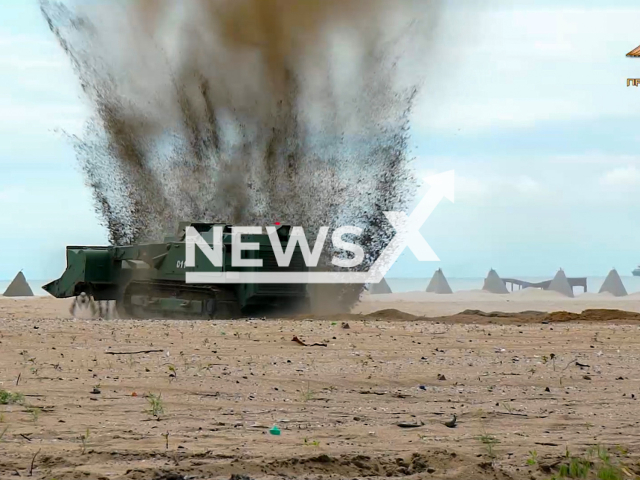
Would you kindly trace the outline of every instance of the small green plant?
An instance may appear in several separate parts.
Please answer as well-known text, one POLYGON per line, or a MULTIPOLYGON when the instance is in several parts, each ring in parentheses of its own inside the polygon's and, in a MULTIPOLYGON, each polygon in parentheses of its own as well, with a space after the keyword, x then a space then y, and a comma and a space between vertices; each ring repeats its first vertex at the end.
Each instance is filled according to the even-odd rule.
POLYGON ((314 399, 315 393, 310 389, 310 385, 308 381, 307 383, 307 387, 306 391, 303 391, 301 396, 302 400, 302 401, 307 402, 314 399))
POLYGON ((307 446, 311 446, 318 447, 320 444, 320 442, 316 441, 309 442, 307 438, 304 438, 304 445, 307 446))
MULTIPOLYGON (((628 454, 628 450, 627 448, 617 444, 616 449, 620 455, 625 456, 629 455, 628 454)), ((1 415, 0 417, 0 423, 1 421, 1 415)))
POLYGON ((503 405, 505 409, 510 414, 512 414, 514 410, 512 406, 508 403, 504 402, 503 405))
POLYGON ((596 448, 596 452, 599 459, 604 463, 608 464, 612 461, 611 460, 608 450, 604 446, 598 445, 596 448))
POLYGON ((597 476, 598 480, 622 480, 623 478, 622 473, 619 468, 611 465, 603 465, 598 469, 597 476))
POLYGON ((0 390, 0 405, 23 404, 24 402, 24 395, 20 393, 14 393, 4 390, 0 390))
POLYGON ((484 433, 479 437, 479 441, 486 447, 487 453, 490 458, 495 458, 494 447, 501 442, 495 436, 485 433, 484 433))
POLYGON ((530 466, 537 465, 538 463, 538 458, 536 450, 533 450, 529 452, 529 458, 528 458, 526 463, 530 466))
POLYGON ((148 411, 149 414, 158 419, 164 412, 164 407, 162 399, 161 394, 157 395, 150 393, 146 396, 150 407, 148 411))
POLYGON ((622 480, 625 476, 626 470, 617 464, 614 464, 608 451, 605 447, 600 446, 590 448, 585 457, 572 457, 567 447, 565 456, 569 462, 560 465, 558 469, 558 474, 551 480, 574 479, 583 479, 590 478, 594 475, 600 480, 622 480))
POLYGON ((31 416, 33 422, 36 423, 38 420, 41 412, 41 408, 37 407, 29 407, 27 410, 28 412, 31 416))
POLYGON ((82 455, 84 455, 85 454, 88 441, 90 435, 90 431, 88 427, 85 433, 79 437, 82 443, 82 455))
POLYGON ((8 430, 9 427, 7 425, 0 433, 0 442, 2 442, 4 436, 8 430))
POLYGON ((569 464, 562 464, 559 469, 559 475, 562 477, 566 477, 576 479, 585 479, 589 474, 593 465, 589 460, 577 457, 570 458, 569 464))

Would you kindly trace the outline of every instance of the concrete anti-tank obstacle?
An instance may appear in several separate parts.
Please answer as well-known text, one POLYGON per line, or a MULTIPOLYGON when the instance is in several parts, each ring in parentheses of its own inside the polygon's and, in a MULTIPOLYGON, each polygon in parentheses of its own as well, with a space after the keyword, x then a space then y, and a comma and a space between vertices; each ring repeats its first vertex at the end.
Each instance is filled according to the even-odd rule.
POLYGON ((430 293, 443 294, 451 294, 453 293, 449 285, 447 280, 442 271, 442 269, 438 269, 434 274, 427 288, 426 292, 430 293))
POLYGON ((616 269, 614 267, 611 271, 606 278, 599 292, 600 293, 609 293, 616 297, 620 297, 627 296, 628 294, 624 285, 616 269))
POLYGON ((572 298, 574 297, 573 289, 570 284, 563 270, 561 268, 552 281, 548 288, 548 290, 557 292, 565 296, 572 298))
POLYGON ((34 296, 33 292, 26 279, 24 275, 21 270, 16 276, 4 293, 3 296, 8 297, 29 297, 34 296))
POLYGON ((501 279, 495 270, 491 269, 486 278, 484 282, 483 290, 491 293, 498 294, 509 294, 509 292, 504 281, 501 279))
POLYGON ((390 294, 393 292, 392 291, 385 279, 383 277, 382 281, 376 284, 369 284, 368 286, 369 292, 373 295, 390 294))

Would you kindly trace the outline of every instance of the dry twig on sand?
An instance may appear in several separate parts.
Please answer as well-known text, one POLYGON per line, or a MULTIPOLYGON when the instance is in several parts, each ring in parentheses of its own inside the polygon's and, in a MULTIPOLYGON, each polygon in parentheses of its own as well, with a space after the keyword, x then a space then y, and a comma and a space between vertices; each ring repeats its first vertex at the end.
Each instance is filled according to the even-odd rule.
POLYGON ((148 350, 132 352, 105 352, 105 354, 110 355, 127 355, 140 354, 157 353, 161 353, 165 351, 161 349, 157 350, 158 349, 154 350, 148 350))
POLYGON ((39 449, 34 455, 31 461, 30 467, 28 475, 31 476, 33 475, 33 471, 35 460, 38 455, 41 451, 41 449, 39 449))

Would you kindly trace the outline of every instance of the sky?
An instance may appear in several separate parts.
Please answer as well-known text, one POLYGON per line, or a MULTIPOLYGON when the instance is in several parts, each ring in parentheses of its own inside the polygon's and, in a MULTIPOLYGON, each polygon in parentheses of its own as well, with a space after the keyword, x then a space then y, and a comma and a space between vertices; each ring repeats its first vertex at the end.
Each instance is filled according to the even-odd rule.
MULTIPOLYGON (((438 25, 435 50, 426 52, 423 60, 429 72, 413 112, 411 156, 418 177, 450 170, 456 171, 456 202, 443 200, 421 230, 441 262, 419 263, 408 249, 390 272, 391 277, 428 277, 439 267, 450 277, 481 277, 492 267, 504 276, 552 276, 561 267, 571 276, 603 276, 614 266, 625 276, 640 263, 640 208, 640 87, 626 87, 626 78, 640 78, 640 60, 625 55, 640 44, 640 6, 637 1, 501 0, 478 1, 462 0, 445 9, 438 25)), ((67 135, 81 132, 90 113, 69 62, 53 38, 34 0, 3 0, 0 18, 0 279, 11 279, 21 268, 30 279, 55 279, 63 272, 65 245, 107 244, 107 235, 93 209, 93 204, 67 135)), ((427 192, 424 186, 415 197, 427 192)))

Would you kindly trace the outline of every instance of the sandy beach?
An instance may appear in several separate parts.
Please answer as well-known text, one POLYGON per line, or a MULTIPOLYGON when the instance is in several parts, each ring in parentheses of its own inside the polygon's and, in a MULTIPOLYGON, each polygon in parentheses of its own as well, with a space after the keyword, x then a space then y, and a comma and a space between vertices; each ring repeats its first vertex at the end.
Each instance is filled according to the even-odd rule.
POLYGON ((637 200, 640 196, 640 88, 640 3, 623 0, 609 2, 252 0, 126 1, 3 1, 0 46, 0 480, 640 480, 640 229, 637 200))
POLYGON ((539 311, 546 312, 565 311, 579 313, 588 309, 614 309, 635 312, 640 312, 640 294, 636 293, 623 297, 615 297, 609 294, 586 293, 570 298, 555 292, 536 289, 526 289, 505 295, 497 295, 480 290, 456 292, 450 295, 443 295, 421 292, 397 293, 382 295, 375 295, 363 294, 361 303, 355 307, 354 312, 359 313, 368 313, 391 308, 420 316, 434 317, 446 315, 453 315, 469 309, 488 312, 497 311, 513 313, 527 311, 539 311))
POLYGON ((611 462, 631 475, 640 473, 637 436, 639 407, 640 316, 613 312, 570 317, 565 314, 481 316, 468 313, 429 321, 405 314, 440 316, 463 310, 581 310, 609 306, 638 309, 639 300, 602 298, 560 299, 543 292, 499 298, 474 292, 432 298, 424 293, 367 297, 355 310, 375 314, 285 319, 194 322, 70 319, 69 301, 44 298, 0 300, 0 389, 24 396, 22 401, 0 406, 0 478, 32 477, 40 479, 101 479, 256 478, 376 478, 457 479, 482 478, 549 479, 571 455, 585 460, 594 444, 606 448, 611 462), (443 425, 457 414, 456 428, 443 425), (303 346, 291 340, 297 336, 303 343, 327 346, 303 346), (269 433, 277 425, 281 435, 269 433))
MULTIPOLYGON (((351 312, 357 314, 367 314, 383 310, 394 309, 417 316, 436 317, 454 315, 467 310, 480 310, 484 312, 500 312, 515 313, 529 311, 552 312, 563 311, 579 313, 589 309, 612 309, 640 313, 640 292, 623 297, 615 297, 609 294, 586 293, 570 298, 554 292, 535 289, 527 289, 504 295, 498 295, 479 290, 462 291, 447 295, 441 295, 422 292, 395 293, 384 295, 372 295, 366 292, 362 294, 361 300, 351 312)), ((65 299, 56 299, 49 296, 40 296, 29 298, 8 298, 0 295, 0 313, 9 318, 71 318, 69 310, 73 300, 65 299)))

